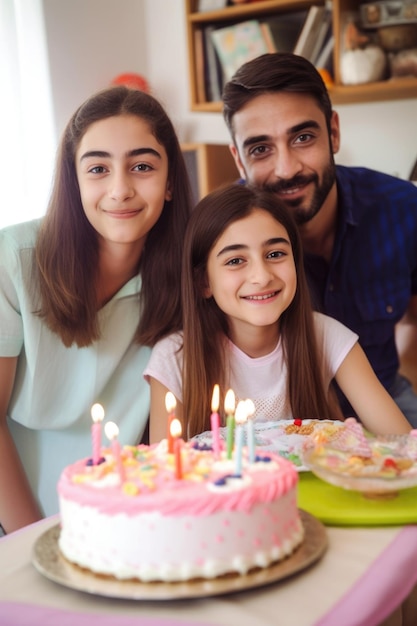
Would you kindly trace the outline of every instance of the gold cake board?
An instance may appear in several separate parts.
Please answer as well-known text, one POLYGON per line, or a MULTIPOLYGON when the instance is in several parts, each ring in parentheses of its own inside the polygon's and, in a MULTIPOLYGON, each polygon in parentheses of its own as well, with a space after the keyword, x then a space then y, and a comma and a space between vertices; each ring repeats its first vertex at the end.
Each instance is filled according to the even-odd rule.
POLYGON ((197 598, 229 594, 259 587, 283 580, 302 571, 320 559, 327 548, 327 536, 325 528, 319 520, 304 510, 299 510, 305 533, 304 540, 300 545, 289 557, 266 568, 252 570, 244 575, 232 574, 212 579, 198 579, 182 582, 143 582, 135 580, 118 580, 114 578, 96 575, 69 562, 61 555, 58 545, 60 525, 55 525, 39 537, 33 548, 32 561, 37 570, 48 579, 72 589, 96 595, 119 598, 154 601, 197 598))

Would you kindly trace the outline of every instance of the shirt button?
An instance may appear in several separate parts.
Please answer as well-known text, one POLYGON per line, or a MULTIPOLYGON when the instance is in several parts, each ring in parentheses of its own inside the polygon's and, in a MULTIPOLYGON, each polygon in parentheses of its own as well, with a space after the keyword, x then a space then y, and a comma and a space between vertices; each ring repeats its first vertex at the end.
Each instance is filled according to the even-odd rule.
POLYGON ((389 305, 387 305, 386 308, 386 312, 390 314, 393 313, 393 306, 389 305))

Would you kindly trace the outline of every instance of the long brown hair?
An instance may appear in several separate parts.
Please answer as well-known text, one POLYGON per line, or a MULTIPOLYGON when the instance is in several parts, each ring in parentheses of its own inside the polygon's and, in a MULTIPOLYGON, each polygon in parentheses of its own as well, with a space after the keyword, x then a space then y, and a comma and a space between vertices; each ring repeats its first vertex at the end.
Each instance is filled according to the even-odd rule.
POLYGON ((191 191, 183 155, 173 126, 167 114, 159 102, 149 94, 122 86, 101 90, 81 105, 71 118, 64 132, 58 151, 55 177, 50 202, 39 232, 35 252, 37 275, 40 293, 40 305, 37 314, 43 318, 50 329, 58 335, 66 346, 76 344, 80 347, 87 346, 99 338, 95 285, 98 267, 98 236, 86 217, 82 206, 75 165, 75 154, 81 140, 92 123, 109 117, 121 115, 134 115, 147 122, 157 141, 164 146, 168 157, 168 176, 173 199, 165 202, 161 216, 148 235, 140 263, 142 282, 140 303, 141 316, 137 332, 137 341, 144 345, 152 345, 163 336, 179 329, 181 325, 180 281, 181 263, 181 244, 191 208, 191 191))
POLYGON ((228 320, 213 298, 205 299, 204 287, 207 283, 207 263, 210 252, 218 239, 229 225, 248 216, 257 208, 266 211, 286 229, 291 243, 297 275, 297 286, 293 301, 280 317, 280 331, 284 356, 288 370, 288 396, 293 415, 302 418, 335 418, 324 384, 320 366, 320 351, 316 341, 312 309, 304 271, 302 248, 297 226, 287 208, 270 192, 236 184, 214 191, 199 202, 193 212, 187 228, 184 244, 182 275, 182 289, 184 324, 183 359, 183 390, 184 412, 189 437, 210 428, 209 421, 211 396, 214 384, 219 383, 222 389, 228 388, 227 371, 227 355, 224 338, 228 336, 228 320))

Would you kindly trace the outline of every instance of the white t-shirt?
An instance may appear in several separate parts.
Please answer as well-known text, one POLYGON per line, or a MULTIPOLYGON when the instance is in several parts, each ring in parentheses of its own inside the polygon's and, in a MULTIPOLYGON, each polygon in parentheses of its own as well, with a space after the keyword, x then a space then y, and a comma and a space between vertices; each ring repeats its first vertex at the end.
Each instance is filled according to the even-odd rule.
MULTIPOLYGON (((270 354, 257 358, 250 358, 229 340, 230 354, 230 380, 227 386, 233 389, 237 400, 249 398, 254 402, 256 410, 255 416, 257 420, 293 419, 286 395, 287 368, 284 362, 281 341, 270 354)), ((314 321, 318 345, 323 347, 323 360, 321 364, 325 386, 329 385, 346 356, 358 340, 358 336, 336 320, 322 314, 314 312, 314 321)), ((182 349, 182 337, 179 332, 165 338, 156 344, 144 373, 145 378, 153 377, 166 387, 182 402, 182 349)))
MULTIPOLYGON (((121 444, 134 444, 141 438, 148 419, 150 402, 149 388, 142 376, 152 350, 136 344, 135 335, 139 319, 141 279, 139 275, 131 279, 98 313, 102 338, 86 348, 65 347, 58 336, 50 331, 39 317, 32 313, 36 308, 32 287, 33 251, 39 224, 39 219, 6 228, 0 231, 0 357, 19 357, 13 393, 8 408, 9 425, 34 493, 38 499, 46 516, 58 512, 56 485, 61 471, 67 465, 92 454, 91 431, 92 420, 90 413, 92 404, 99 401, 105 409, 105 420, 115 421, 119 427, 121 444)), ((108 443, 103 435, 103 446, 108 443)))

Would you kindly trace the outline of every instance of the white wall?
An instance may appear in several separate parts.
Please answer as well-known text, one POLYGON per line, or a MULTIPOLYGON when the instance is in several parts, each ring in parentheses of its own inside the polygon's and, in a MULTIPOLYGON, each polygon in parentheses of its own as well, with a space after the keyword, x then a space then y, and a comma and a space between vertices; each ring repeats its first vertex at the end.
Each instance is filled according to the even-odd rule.
MULTIPOLYGON (((70 0, 43 0, 48 38, 56 116, 56 125, 59 133, 78 104, 94 90, 107 85, 111 79, 119 73, 131 71, 143 74, 149 81, 153 92, 165 106, 175 124, 181 140, 214 143, 229 143, 229 136, 220 113, 192 113, 189 108, 188 73, 184 0, 70 0)), ((348 165, 361 165, 408 178, 412 166, 417 156, 417 98, 407 100, 337 106, 341 121, 342 145, 336 161, 348 165)))
POLYGON ((60 135, 69 118, 77 107, 95 91, 108 86, 113 78, 122 73, 133 72, 146 75, 148 52, 146 42, 145 15, 147 0, 43 0, 44 16, 47 34, 47 39, 57 134, 60 135))

